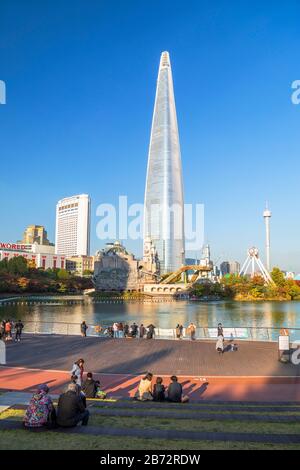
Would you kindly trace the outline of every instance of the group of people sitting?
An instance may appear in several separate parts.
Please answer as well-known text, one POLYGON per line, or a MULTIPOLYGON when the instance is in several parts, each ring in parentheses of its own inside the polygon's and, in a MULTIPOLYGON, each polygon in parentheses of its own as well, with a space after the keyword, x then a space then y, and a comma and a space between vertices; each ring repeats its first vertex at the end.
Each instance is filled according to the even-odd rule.
POLYGON ((73 427, 80 423, 84 426, 88 425, 89 413, 86 400, 89 398, 98 398, 102 399, 106 398, 106 394, 100 390, 100 381, 94 380, 92 372, 88 372, 85 380, 83 382, 83 368, 84 360, 80 359, 73 364, 70 381, 65 390, 59 397, 56 410, 49 392, 49 388, 47 384, 40 385, 32 397, 25 413, 23 423, 26 428, 39 428, 44 427, 48 428, 61 427, 73 427))
POLYGON ((185 403, 189 401, 189 397, 187 395, 183 395, 183 389, 182 385, 178 381, 177 376, 173 375, 170 379, 170 383, 168 387, 164 386, 162 377, 157 377, 154 386, 152 382, 153 380, 153 374, 149 372, 142 378, 139 384, 138 389, 134 397, 134 399, 141 401, 153 401, 160 402, 167 401, 177 403, 185 403))

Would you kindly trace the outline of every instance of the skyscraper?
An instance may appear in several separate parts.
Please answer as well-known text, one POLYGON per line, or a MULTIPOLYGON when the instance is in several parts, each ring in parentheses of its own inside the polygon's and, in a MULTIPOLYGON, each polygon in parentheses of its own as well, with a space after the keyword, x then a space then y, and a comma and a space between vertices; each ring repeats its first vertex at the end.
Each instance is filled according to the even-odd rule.
POLYGON ((171 66, 168 52, 163 52, 161 56, 157 84, 149 150, 145 193, 144 216, 144 254, 150 239, 154 242, 160 263, 161 272, 164 273, 176 270, 184 264, 185 255, 184 232, 184 210, 182 173, 180 147, 171 66))
POLYGON ((86 193, 65 198, 59 201, 56 206, 56 238, 55 245, 57 254, 63 254, 69 256, 88 256, 90 249, 90 198, 86 193))

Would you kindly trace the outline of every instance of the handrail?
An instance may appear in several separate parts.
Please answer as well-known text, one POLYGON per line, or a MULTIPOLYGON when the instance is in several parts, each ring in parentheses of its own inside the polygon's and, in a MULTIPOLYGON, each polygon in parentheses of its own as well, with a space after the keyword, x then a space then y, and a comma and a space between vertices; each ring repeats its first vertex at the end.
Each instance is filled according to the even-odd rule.
MULTIPOLYGON (((277 341, 280 334, 281 327, 264 327, 242 326, 223 326, 223 332, 225 339, 230 340, 262 341, 271 342, 277 341)), ((73 323, 61 321, 45 321, 23 320, 24 328, 23 332, 33 334, 77 335, 81 334, 80 323, 73 323)), ((205 325, 196 327, 195 340, 207 339, 216 340, 218 333, 217 327, 205 325)), ((97 324, 87 324, 87 336, 103 337, 108 335, 108 329, 113 325, 102 324, 101 322, 97 324)), ((176 328, 162 328, 156 325, 155 330, 155 338, 160 339, 176 339, 176 328)), ((286 328, 292 341, 300 340, 300 328, 286 328)), ((183 328, 182 335, 182 339, 191 339, 187 328, 183 328)))

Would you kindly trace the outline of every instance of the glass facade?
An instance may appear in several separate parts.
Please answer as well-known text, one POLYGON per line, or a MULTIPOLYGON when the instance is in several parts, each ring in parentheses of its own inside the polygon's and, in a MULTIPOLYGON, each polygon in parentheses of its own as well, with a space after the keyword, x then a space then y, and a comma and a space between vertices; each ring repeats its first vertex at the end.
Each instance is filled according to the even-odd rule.
POLYGON ((180 147, 172 75, 169 53, 164 51, 161 56, 157 85, 149 149, 144 210, 144 240, 151 238, 156 248, 162 273, 174 271, 181 267, 184 262, 184 210, 182 173, 180 147))

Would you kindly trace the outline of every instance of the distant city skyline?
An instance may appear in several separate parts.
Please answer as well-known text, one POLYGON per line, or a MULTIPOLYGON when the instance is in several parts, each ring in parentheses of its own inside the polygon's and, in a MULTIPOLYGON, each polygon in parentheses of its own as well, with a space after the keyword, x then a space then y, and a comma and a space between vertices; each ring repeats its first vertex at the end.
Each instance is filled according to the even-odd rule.
MULTIPOLYGON (((299 66, 294 54, 299 41, 299 26, 300 4, 296 1, 274 5, 270 11, 269 2, 233 3, 219 0, 213 4, 191 1, 189 8, 181 2, 138 2, 134 0, 129 4, 91 3, 90 10, 82 0, 71 11, 66 1, 60 2, 60 15, 51 4, 34 1, 18 5, 5 1, 1 4, 0 55, 0 79, 6 83, 6 104, 0 107, 1 176, 0 180, 1 218, 0 239, 5 242, 20 240, 25 227, 31 223, 45 226, 50 242, 55 240, 55 205, 58 200, 73 194, 89 193, 92 200, 91 223, 91 254, 105 245, 96 236, 96 207, 103 202, 117 205, 119 195, 126 194, 130 203, 143 202, 146 165, 153 105, 157 58, 163 49, 171 53, 181 142, 185 199, 189 203, 202 202, 205 206, 205 243, 210 243, 212 259, 219 264, 223 260, 245 260, 248 247, 257 246, 265 263, 265 227, 262 213, 267 199, 272 210, 271 229, 271 265, 290 271, 300 272, 299 218, 296 191, 300 169, 298 134, 300 110, 291 100, 292 83, 299 78, 299 66)), ((142 241, 125 242, 128 250, 142 257, 142 241)), ((199 257, 200 253, 186 253, 187 257, 199 257)))

